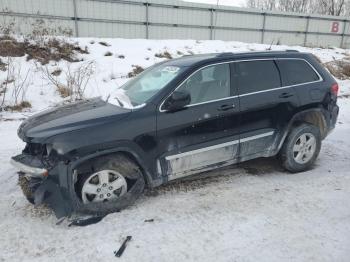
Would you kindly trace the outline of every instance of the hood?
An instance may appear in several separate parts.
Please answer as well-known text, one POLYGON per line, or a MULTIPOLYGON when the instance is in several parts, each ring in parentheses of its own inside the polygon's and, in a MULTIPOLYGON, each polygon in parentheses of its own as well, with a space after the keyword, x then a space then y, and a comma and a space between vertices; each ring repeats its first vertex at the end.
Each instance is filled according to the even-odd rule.
POLYGON ((119 107, 108 103, 99 98, 95 98, 47 110, 32 116, 25 120, 20 126, 18 130, 18 134, 21 139, 26 142, 40 143, 50 137, 60 134, 80 129, 92 127, 110 122, 119 120, 129 115, 132 110, 119 107))

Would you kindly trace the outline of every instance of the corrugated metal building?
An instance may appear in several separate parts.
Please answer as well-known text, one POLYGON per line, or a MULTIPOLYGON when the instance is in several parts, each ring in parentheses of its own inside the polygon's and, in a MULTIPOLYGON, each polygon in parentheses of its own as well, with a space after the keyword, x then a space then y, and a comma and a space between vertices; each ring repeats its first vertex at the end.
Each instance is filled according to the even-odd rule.
POLYGON ((259 10, 191 3, 174 0, 167 0, 163 1, 155 0, 144 1, 140 0, 123 1, 115 0, 0 0, 0 23, 6 23, 10 21, 15 21, 16 31, 26 34, 32 31, 32 25, 37 18, 45 20, 47 25, 52 28, 70 28, 75 36, 90 37, 146 38, 153 39, 193 39, 204 40, 209 39, 232 40, 258 43, 318 46, 333 46, 350 48, 350 19, 343 17, 321 16, 302 14, 271 12, 263 12, 259 10))

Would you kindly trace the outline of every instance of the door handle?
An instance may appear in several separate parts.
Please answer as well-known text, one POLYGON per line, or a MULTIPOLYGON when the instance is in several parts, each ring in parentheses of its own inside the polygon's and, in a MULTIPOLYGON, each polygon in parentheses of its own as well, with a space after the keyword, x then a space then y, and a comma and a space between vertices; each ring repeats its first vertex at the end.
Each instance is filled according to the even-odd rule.
POLYGON ((279 98, 288 98, 294 96, 293 94, 289 93, 281 93, 283 94, 279 95, 279 98))
POLYGON ((218 111, 224 111, 231 110, 235 108, 235 105, 233 104, 227 104, 220 106, 218 109, 218 111))

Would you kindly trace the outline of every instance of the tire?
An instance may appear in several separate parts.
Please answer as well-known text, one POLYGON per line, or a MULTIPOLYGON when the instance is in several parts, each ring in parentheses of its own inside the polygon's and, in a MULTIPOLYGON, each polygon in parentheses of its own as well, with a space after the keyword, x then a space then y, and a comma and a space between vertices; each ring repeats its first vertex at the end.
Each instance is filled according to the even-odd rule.
POLYGON ((313 165, 315 161, 319 154, 321 147, 321 136, 319 128, 311 124, 303 123, 293 128, 287 137, 283 145, 279 154, 282 166, 287 170, 292 173, 301 172, 310 169, 313 165))
POLYGON ((18 183, 20 186, 23 194, 26 198, 31 204, 34 204, 34 191, 29 185, 29 179, 24 176, 23 174, 19 174, 18 179, 18 183))
POLYGON ((81 202, 79 211, 97 215, 104 215, 110 213, 117 212, 133 204, 140 195, 142 195, 145 185, 145 181, 142 173, 137 164, 126 156, 121 154, 109 155, 89 161, 89 165, 91 165, 91 171, 80 174, 78 169, 78 180, 76 184, 76 193, 81 202), (89 194, 91 185, 96 186, 99 191, 94 194, 89 194), (115 184, 116 181, 120 181, 116 184, 123 185, 119 188, 112 188, 115 184), (107 183, 103 183, 102 179, 107 175, 108 179, 107 183), (98 198, 103 194, 103 199, 98 198), (95 180, 97 184, 91 184, 95 180), (111 196, 107 197, 108 193, 111 196), (113 182, 112 179, 116 179, 113 182))

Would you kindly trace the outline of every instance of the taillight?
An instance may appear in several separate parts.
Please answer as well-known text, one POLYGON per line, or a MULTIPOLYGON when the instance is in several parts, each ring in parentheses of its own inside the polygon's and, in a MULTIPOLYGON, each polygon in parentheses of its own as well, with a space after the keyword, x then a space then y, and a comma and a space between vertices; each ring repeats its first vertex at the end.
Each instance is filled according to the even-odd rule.
POLYGON ((338 95, 339 87, 340 86, 336 83, 334 83, 331 87, 331 93, 336 96, 338 95))

